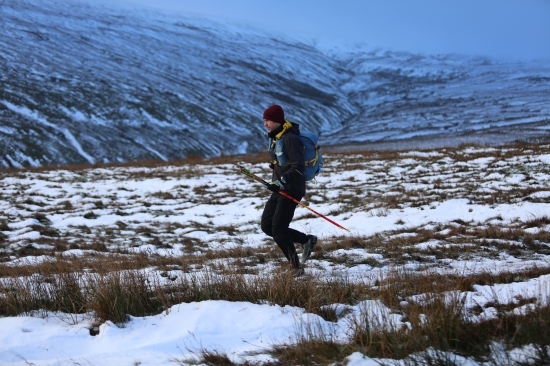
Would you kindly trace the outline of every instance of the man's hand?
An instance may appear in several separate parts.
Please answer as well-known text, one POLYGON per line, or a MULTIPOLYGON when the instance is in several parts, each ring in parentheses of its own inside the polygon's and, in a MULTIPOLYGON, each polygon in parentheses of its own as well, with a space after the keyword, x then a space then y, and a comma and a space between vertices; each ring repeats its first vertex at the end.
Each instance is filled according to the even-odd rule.
POLYGON ((284 190, 284 185, 278 180, 273 182, 272 182, 267 185, 267 188, 271 191, 275 193, 279 192, 280 190, 284 190))

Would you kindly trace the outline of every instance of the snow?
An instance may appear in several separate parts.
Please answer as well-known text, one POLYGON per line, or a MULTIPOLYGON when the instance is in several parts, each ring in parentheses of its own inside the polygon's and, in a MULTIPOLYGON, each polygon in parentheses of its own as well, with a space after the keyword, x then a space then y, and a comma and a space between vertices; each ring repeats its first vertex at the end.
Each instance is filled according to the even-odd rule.
MULTIPOLYGON (((175 361, 193 360, 198 352, 204 348, 227 353, 234 362, 241 362, 247 358, 247 353, 255 352, 254 360, 268 360, 271 356, 263 352, 274 345, 295 340, 297 331, 306 326, 333 331, 341 337, 354 317, 362 310, 382 324, 384 319, 391 318, 388 327, 399 327, 403 325, 399 317, 379 302, 370 300, 363 302, 352 308, 350 314, 335 324, 324 320, 319 316, 306 313, 303 309, 287 306, 253 304, 246 302, 208 301, 178 304, 159 315, 144 317, 131 317, 124 327, 119 327, 109 321, 99 326, 99 334, 92 336, 89 331, 95 326, 86 316, 51 313, 45 318, 27 316, 0 318, 0 364, 20 365, 81 364, 122 365, 138 362, 142 365, 171 365, 175 361)), ((351 358, 358 360, 357 355, 351 358)))
POLYGON ((354 352, 352 355, 348 356, 347 361, 348 361, 347 366, 378 366, 380 363, 369 358, 369 357, 365 356, 359 352, 354 352))
MULTIPOLYGON (((94 158, 84 151, 81 145, 75 137, 69 130, 68 128, 61 128, 54 124, 48 122, 46 118, 36 111, 30 110, 29 108, 17 106, 7 101, 0 101, 2 103, 8 108, 22 116, 38 122, 44 125, 62 133, 79 154, 83 157, 91 164, 95 162, 94 158)), ((35 163, 32 165, 41 165, 36 163, 35 163)))
POLYGON ((66 139, 70 142, 79 154, 87 160, 90 164, 94 164, 95 161, 94 158, 84 151, 81 145, 74 136, 69 130, 68 128, 62 128, 61 131, 64 135, 66 139))
MULTIPOLYGON (((306 47, 307 57, 300 50, 305 46, 289 39, 270 40, 258 32, 186 17, 181 28, 174 17, 155 15, 142 18, 128 13, 127 33, 118 31, 119 37, 105 37, 97 10, 89 19, 90 27, 44 5, 44 14, 5 9, 10 23, 5 32, 35 30, 32 24, 51 33, 49 42, 11 42, 5 55, 9 65, 16 62, 14 49, 31 47, 28 55, 43 53, 68 70, 51 71, 51 64, 29 59, 29 68, 22 68, 23 81, 36 77, 66 80, 92 89, 102 80, 120 80, 112 86, 121 113, 112 118, 102 108, 82 99, 62 84, 55 89, 67 105, 53 104, 69 121, 60 123, 60 115, 52 114, 48 103, 39 103, 25 92, 8 90, 0 105, 18 119, 44 128, 49 133, 38 138, 48 147, 46 136, 61 136, 59 144, 91 164, 123 155, 126 145, 111 154, 96 155, 103 145, 96 144, 114 122, 134 127, 145 123, 193 149, 200 147, 193 139, 177 139, 202 132, 217 143, 207 148, 207 153, 247 153, 260 144, 249 125, 240 123, 225 130, 222 122, 244 112, 254 121, 258 105, 273 99, 243 85, 266 85, 250 73, 250 67, 275 71, 337 98, 337 108, 324 108, 322 103, 314 104, 314 117, 306 110, 293 116, 332 135, 324 140, 341 143, 434 135, 448 128, 450 133, 546 121, 548 86, 528 84, 522 77, 548 75, 548 64, 498 63, 481 67, 468 58, 373 52, 330 57, 306 47), (100 58, 101 51, 91 54, 89 61, 81 57, 88 45, 74 52, 61 52, 65 33, 110 40, 110 50, 124 51, 131 64, 100 58), (191 106, 186 109, 179 103, 159 118, 140 107, 130 120, 124 120, 131 104, 143 103, 137 90, 145 86, 146 98, 160 99, 148 85, 162 85, 191 106), (157 71, 170 64, 170 71, 134 84, 143 69, 125 70, 141 59, 153 59, 147 67, 157 71), (156 57, 143 57, 143 46, 132 44, 134 24, 156 57), (405 77, 414 87, 396 95, 394 77, 405 77), (413 113, 400 113, 397 107, 405 93, 411 101, 407 106, 413 113), (76 79, 105 69, 116 70, 81 83, 76 79), (349 80, 338 71, 346 62, 357 76, 349 80), (229 139, 233 146, 225 146, 218 140, 242 132, 244 140, 229 139), (209 125, 190 112, 196 109, 216 123, 209 125), (358 122, 340 129, 340 123, 352 115, 358 122), (441 109, 424 108, 419 101, 443 105, 441 109), (200 81, 186 78, 203 67, 200 81), (176 51, 184 39, 189 39, 184 51, 176 51), (241 54, 252 64, 239 65, 241 54), (228 114, 221 114, 225 109, 223 102, 232 105, 228 114), (164 42, 148 42, 162 35, 164 42), (357 94, 359 99, 347 99, 347 94, 357 94), (201 89, 200 82, 214 86, 201 89), (224 62, 235 64, 228 71, 224 62), (188 118, 176 117, 175 110, 188 118), (100 135, 91 134, 102 126, 100 135), (176 86, 189 83, 189 89, 176 86), (171 135, 189 129, 184 135, 171 135), (165 77, 173 74, 174 83, 165 77), (236 89, 236 94, 221 92, 236 89)), ((182 239, 198 240, 211 250, 239 247, 260 248, 266 236, 257 228, 265 195, 251 195, 256 184, 236 175, 230 165, 190 167, 203 173, 189 176, 179 167, 158 168, 159 173, 173 172, 166 177, 138 177, 156 168, 93 168, 81 173, 61 170, 0 175, 0 218, 3 222, 1 254, 8 253, 2 266, 15 267, 52 261, 52 255, 15 256, 20 248, 52 250, 56 247, 39 242, 46 236, 39 228, 45 226, 33 215, 47 209, 52 228, 69 237, 76 227, 87 227, 95 238, 120 223, 130 226, 180 225, 165 237, 172 240, 168 248, 153 245, 152 238, 129 229, 120 231, 111 246, 162 257, 178 257, 185 253, 182 239), (235 227, 235 235, 219 231, 221 226, 235 227), (175 198, 158 198, 156 194, 171 193, 175 198), (208 196, 213 202, 200 201, 201 196, 208 196), (68 202, 71 209, 59 208, 68 202)), ((297 307, 212 300, 174 305, 165 313, 133 318, 121 327, 108 321, 100 325, 96 336, 91 334, 95 314, 36 313, 0 318, 0 364, 21 365, 168 365, 193 359, 201 349, 224 351, 234 362, 270 360, 267 350, 275 344, 295 341, 307 327, 324 329, 338 340, 344 340, 357 316, 366 316, 383 329, 402 329, 410 326, 402 317, 377 300, 366 300, 353 305, 330 304, 350 311, 333 323, 297 307)), ((549 174, 536 170, 550 163, 550 153, 529 156, 532 167, 522 158, 501 161, 494 157, 477 157, 458 163, 440 151, 411 151, 398 154, 403 158, 390 163, 369 160, 361 169, 335 170, 340 162, 328 160, 308 204, 349 229, 353 236, 387 235, 395 239, 417 236, 400 230, 423 227, 427 231, 456 221, 489 225, 496 220, 506 225, 546 216, 550 210, 549 174), (486 204, 450 194, 462 178, 481 183, 473 196, 499 191, 534 186, 526 201, 486 204), (365 192, 389 199, 416 192, 426 193, 426 203, 395 208, 372 206, 365 192), (349 211, 346 203, 330 202, 357 188, 364 205, 349 211), (434 180, 451 186, 448 199, 430 200, 434 180), (445 173, 445 165, 467 168, 465 172, 445 173), (514 167, 519 171, 490 170, 491 166, 514 167), (437 164, 425 163, 425 159, 438 159, 437 164)), ((524 298, 545 306, 550 298, 550 276, 546 275, 510 284, 473 285, 473 291, 447 293, 449 299, 463 295, 467 309, 483 306, 482 314, 465 314, 475 321, 494 318, 499 313, 489 304, 518 305, 524 298)), ((540 255, 526 260, 501 252, 493 258, 441 260, 440 273, 477 273, 484 271, 518 270, 549 264, 549 257, 540 255)), ((354 280, 368 280, 384 274, 387 269, 361 263, 347 267, 314 260, 308 272, 330 276, 342 272, 354 280)), ((297 211, 292 227, 328 239, 349 234, 304 210, 297 211)), ((120 133, 162 161, 178 156, 158 139, 145 140, 120 133)), ((356 248, 333 250, 329 257, 386 262, 386 255, 356 248)), ((53 160, 45 151, 42 160, 14 149, 1 164, 22 168, 22 161, 34 167, 53 160)), ((416 250, 431 251, 451 247, 445 240, 433 239, 410 246, 416 250)), ((358 352, 348 356, 348 366, 371 366, 379 363, 358 352)), ((99 253, 85 248, 64 250, 59 256, 70 258, 99 253)), ((24 135, 18 127, 0 126, 0 132, 15 141, 24 135)), ((498 152, 493 148, 467 148, 462 155, 498 152)), ((513 308, 514 314, 532 311, 533 302, 513 308)), ((550 230, 548 225, 525 229, 526 234, 550 230)), ((427 295, 421 293, 406 300, 422 302, 427 295)), ((522 247, 524 243, 505 241, 509 246, 522 247)), ((448 228, 437 232, 444 237, 452 231, 448 228)), ((144 157, 129 150, 127 157, 144 157)), ((88 18, 84 8, 79 16, 88 18)))
POLYGON ((8 227, 15 229, 18 229, 25 228, 32 225, 40 225, 40 222, 36 219, 27 219, 20 222, 10 223, 9 222, 8 227))
MULTIPOLYGON (((44 224, 34 216, 37 209, 46 212, 51 227, 68 237, 80 226, 91 231, 90 237, 101 237, 107 229, 118 230, 118 224, 125 224, 108 246, 163 257, 178 257, 186 254, 183 239, 200 241, 207 251, 240 247, 261 248, 265 238, 258 225, 266 195, 257 184, 238 174, 233 164, 206 164, 199 165, 144 167, 92 168, 79 171, 58 170, 30 171, 0 175, 0 190, 4 196, 18 195, 13 199, 0 201, 0 219, 7 222, 1 234, 7 239, 2 251, 17 253, 18 247, 53 248, 39 241, 44 224), (150 236, 135 231, 136 227, 158 228, 170 224, 178 225, 163 235, 164 247, 157 247, 150 236), (234 234, 223 231, 219 227, 234 227, 234 234), (70 202, 71 209, 59 209, 64 202, 70 202)), ((318 235, 320 241, 337 237, 382 235, 394 240, 405 240, 418 236, 408 227, 434 231, 446 237, 462 222, 483 227, 494 224, 513 225, 546 216, 550 213, 547 155, 518 150, 507 159, 495 149, 468 148, 458 152, 462 157, 471 154, 475 157, 458 162, 443 151, 409 152, 394 160, 366 162, 361 155, 347 157, 364 163, 363 168, 341 169, 340 159, 327 153, 323 174, 308 188, 312 193, 309 205, 350 230, 351 235, 302 209, 297 210, 291 227, 318 235), (459 195, 465 184, 475 197, 498 189, 529 188, 527 199, 489 204, 459 195), (433 195, 438 191, 447 191, 445 198, 431 199, 426 203, 391 208, 372 205, 375 197, 389 198, 417 192, 433 195), (364 202, 351 209, 336 200, 361 188, 357 196, 364 202), (433 189, 433 181, 440 181, 448 187, 433 189)), ((176 304, 163 314, 133 318, 121 328, 109 321, 99 326, 99 335, 90 335, 94 319, 93 314, 38 313, 0 318, 0 364, 28 365, 120 364, 167 365, 196 357, 201 349, 216 350, 227 354, 234 362, 269 360, 268 350, 272 345, 296 341, 306 329, 324 329, 336 339, 344 340, 356 318, 365 315, 377 326, 387 329, 402 329, 410 326, 400 315, 377 300, 366 300, 354 305, 329 304, 343 315, 332 323, 297 307, 209 300, 195 303, 176 304)), ((494 318, 498 312, 491 304, 511 305, 515 314, 530 311, 535 303, 545 305, 550 297, 550 275, 507 284, 473 285, 472 291, 447 293, 449 300, 461 296, 465 298, 467 310, 482 306, 483 312, 463 314, 474 321, 494 318), (536 299, 522 306, 521 299, 536 299)), ((308 272, 329 277, 341 274, 354 281, 373 281, 393 269, 384 265, 390 258, 386 254, 362 248, 335 248, 328 256, 338 261, 350 262, 348 266, 312 259, 308 272), (374 269, 372 262, 382 263, 374 269)), ((499 273, 549 265, 548 256, 540 254, 525 259, 496 250, 494 257, 444 258, 429 270, 444 274, 499 273)), ((474 237, 456 245, 442 239, 429 239, 403 249, 430 252, 454 246, 472 247, 479 238, 474 237)), ((53 260, 51 256, 40 255, 18 258, 14 255, 1 265, 20 266, 53 260)), ((349 364, 359 366, 375 365, 375 361, 355 352, 348 357, 349 364)), ((81 257, 98 253, 82 247, 61 252, 64 258, 81 257)), ((521 241, 491 239, 495 243, 523 249, 521 241)), ((550 225, 526 228, 526 232, 549 231, 550 225)), ((405 302, 424 301, 426 293, 409 297, 405 302)), ((262 163, 250 168, 267 179, 262 163)), ((403 264, 403 269, 420 268, 413 261, 403 264)), ((265 265, 258 270, 268 274, 272 267, 265 265)))
MULTIPOLYGON (((97 336, 91 336, 89 329, 93 326, 82 319, 76 320, 65 315, 52 315, 44 319, 33 317, 20 317, 0 318, 0 364, 26 365, 73 364, 126 365, 138 360, 143 365, 173 365, 173 359, 187 359, 193 356, 191 350, 214 346, 231 354, 242 354, 267 348, 275 342, 281 342, 292 338, 295 327, 302 321, 311 321, 313 316, 297 308, 224 301, 206 301, 198 303, 192 303, 175 305, 168 311, 156 316, 133 318, 121 329, 109 321, 101 325, 97 336)), ((318 316, 315 321, 324 322, 318 316)))

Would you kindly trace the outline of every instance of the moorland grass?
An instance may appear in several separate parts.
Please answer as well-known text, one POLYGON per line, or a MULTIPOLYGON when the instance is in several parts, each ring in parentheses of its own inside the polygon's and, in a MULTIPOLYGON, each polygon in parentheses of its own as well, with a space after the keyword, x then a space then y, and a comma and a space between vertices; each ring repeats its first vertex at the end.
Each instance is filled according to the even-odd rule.
MULTIPOLYGON (((480 271, 473 273, 437 273, 438 258, 472 260, 506 254, 521 259, 549 255, 548 215, 543 215, 524 222, 503 222, 498 216, 481 223, 460 221, 436 224, 433 229, 408 227, 402 222, 391 232, 369 236, 336 236, 324 239, 312 258, 312 268, 321 261, 349 268, 361 264, 371 269, 361 278, 350 278, 343 275, 328 277, 313 274, 305 279, 294 279, 284 264, 284 259, 274 246, 262 245, 253 249, 242 245, 227 249, 210 250, 207 243, 191 238, 181 238, 183 255, 167 257, 112 246, 124 230, 147 238, 159 248, 170 248, 169 233, 184 227, 178 224, 139 224, 122 221, 127 211, 112 197, 93 197, 97 210, 112 210, 120 219, 114 226, 97 228, 84 225, 72 228, 72 236, 51 228, 47 216, 53 213, 78 213, 78 208, 67 199, 60 199, 51 210, 39 196, 25 197, 26 186, 19 185, 15 196, 8 198, 22 209, 33 208, 37 210, 33 217, 40 223, 31 227, 43 237, 37 242, 44 247, 23 246, 13 253, 8 250, 10 228, 4 219, 0 223, 0 248, 4 249, 0 269, 0 316, 55 312, 89 315, 96 324, 109 320, 121 326, 132 316, 155 315, 181 302, 220 300, 298 306, 333 323, 345 316, 326 306, 334 304, 356 305, 365 300, 378 300, 401 318, 406 326, 388 327, 388 319, 372 319, 363 310, 352 322, 347 339, 336 339, 312 324, 304 324, 292 343, 274 344, 270 351, 276 359, 267 365, 316 365, 343 364, 345 357, 355 351, 382 360, 400 360, 407 365, 453 365, 461 362, 457 356, 468 357, 490 365, 519 364, 543 365, 550 363, 550 307, 541 299, 519 298, 511 304, 492 303, 467 309, 463 296, 448 296, 474 290, 475 285, 505 284, 539 278, 550 273, 550 265, 527 265, 521 270, 480 271), (338 249, 365 249, 370 253, 383 255, 384 261, 332 255, 338 249), (505 351, 530 346, 535 350, 521 362, 506 355, 497 357, 493 351, 497 344, 505 351), (494 308, 496 316, 475 321, 464 314, 480 314, 488 307, 494 308), (19 258, 44 256, 43 262, 21 262, 15 266, 10 264, 11 255, 19 258), (81 256, 64 255, 65 251, 78 248, 88 250, 81 256), (411 263, 418 265, 414 270, 404 268, 411 263), (264 269, 267 263, 273 263, 269 272, 264 269), (427 241, 440 244, 423 247, 427 241)), ((327 215, 365 210, 374 216, 384 216, 392 209, 411 207, 426 208, 435 202, 455 198, 467 198, 473 203, 490 205, 523 201, 546 202, 545 197, 533 195, 550 189, 531 177, 536 173, 548 174, 548 166, 518 163, 496 164, 523 156, 532 164, 536 156, 550 153, 550 145, 522 144, 494 148, 464 147, 409 152, 379 151, 328 152, 330 159, 339 163, 328 164, 323 172, 361 170, 373 166, 367 182, 358 182, 353 176, 341 183, 340 188, 348 193, 330 199, 343 206, 327 215), (522 174, 529 186, 487 190, 483 182, 488 173, 475 171, 467 164, 478 159, 486 159, 493 173, 503 175, 522 174), (387 175, 388 169, 412 155, 416 163, 406 168, 414 171, 403 181, 387 175), (441 166, 434 176, 419 167, 441 166), (419 188, 409 189, 403 185, 417 183, 419 188), (447 157, 458 164, 447 164, 447 157)), ((222 157, 213 159, 193 157, 174 162, 147 162, 1 170, 0 175, 24 179, 55 171, 60 174, 53 187, 66 183, 94 182, 102 170, 108 170, 112 176, 138 180, 151 178, 204 177, 212 167, 241 162, 258 165, 266 160, 263 154, 251 156, 222 157)), ((209 186, 202 185, 191 188, 182 186, 169 192, 153 192, 148 197, 132 196, 147 210, 153 200, 192 200, 219 203, 230 191, 213 198, 209 186), (188 189, 196 196, 186 197, 188 189)), ((198 349, 198 364, 235 364, 221 350, 198 349)), ((197 230, 218 230, 230 236, 239 236, 238 226, 188 223, 197 230)), ((327 189, 319 187, 305 199, 325 197, 327 189)), ((91 219, 98 214, 96 209, 81 213, 91 219)))

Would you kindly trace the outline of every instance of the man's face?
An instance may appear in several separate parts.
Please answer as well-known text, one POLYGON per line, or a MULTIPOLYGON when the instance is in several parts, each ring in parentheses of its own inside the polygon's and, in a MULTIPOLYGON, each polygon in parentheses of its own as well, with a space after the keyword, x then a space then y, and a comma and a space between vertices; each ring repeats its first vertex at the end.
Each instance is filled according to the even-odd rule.
POLYGON ((269 133, 273 131, 278 129, 280 127, 281 123, 276 122, 269 120, 265 120, 264 118, 264 125, 269 133))

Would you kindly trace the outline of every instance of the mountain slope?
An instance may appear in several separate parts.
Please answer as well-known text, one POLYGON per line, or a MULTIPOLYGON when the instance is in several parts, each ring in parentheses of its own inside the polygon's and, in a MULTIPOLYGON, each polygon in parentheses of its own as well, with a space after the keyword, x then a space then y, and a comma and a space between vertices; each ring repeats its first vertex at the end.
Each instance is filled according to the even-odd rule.
POLYGON ((11 141, 3 146, 14 159, 24 155, 42 163, 65 163, 78 161, 127 160, 153 158, 171 159, 188 154, 214 155, 252 151, 263 147, 261 112, 273 102, 285 103, 294 118, 308 120, 311 128, 330 129, 330 122, 350 116, 353 110, 343 92, 338 89, 341 75, 335 72, 335 62, 311 47, 289 40, 273 39, 251 33, 245 34, 230 31, 204 21, 181 20, 158 14, 120 13, 114 10, 68 2, 48 3, 9 1, 2 8, 1 50, 2 86, 0 93, 0 115, 3 135, 11 141), (307 105, 309 110, 300 110, 301 105, 307 105), (311 109, 318 111, 310 116, 311 109))
POLYGON ((347 54, 342 60, 345 69, 353 70, 354 74, 342 88, 362 111, 353 119, 369 123, 348 123, 336 132, 341 142, 373 141, 383 139, 400 139, 417 136, 443 135, 452 136, 457 134, 483 130, 500 129, 507 126, 516 126, 521 130, 528 125, 536 124, 535 128, 548 125, 550 112, 550 64, 546 62, 507 62, 479 57, 464 57, 456 55, 416 55, 408 53, 392 53, 380 51, 347 54))
POLYGON ((396 53, 366 52, 332 55, 295 40, 199 19, 66 1, 4 0, 0 8, 0 166, 14 166, 156 159, 168 160, 192 154, 208 156, 253 152, 265 148, 261 115, 263 109, 273 103, 283 104, 289 119, 325 136, 323 144, 332 144, 402 138, 417 134, 447 133, 506 120, 543 121, 548 114, 549 86, 550 71, 543 64, 526 65, 519 75, 516 69, 521 64, 493 64, 481 69, 478 60, 447 56, 440 58, 396 53), (503 89, 506 93, 503 100, 499 95, 503 89))

